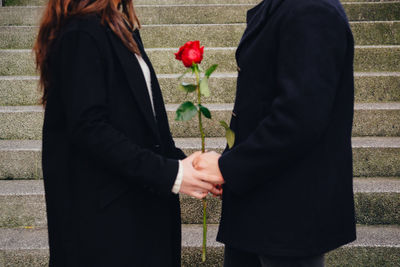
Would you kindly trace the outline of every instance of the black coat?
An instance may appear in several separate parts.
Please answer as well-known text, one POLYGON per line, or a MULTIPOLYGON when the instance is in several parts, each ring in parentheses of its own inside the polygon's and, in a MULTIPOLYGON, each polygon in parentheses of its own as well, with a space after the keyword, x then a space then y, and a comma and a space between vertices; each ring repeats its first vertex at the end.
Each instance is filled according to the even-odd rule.
POLYGON ((352 182, 352 158, 351 139, 354 99, 353 67, 354 41, 344 10, 338 0, 266 0, 248 12, 247 17, 248 26, 236 52, 236 58, 239 69, 236 100, 230 127, 236 132, 236 142, 233 149, 225 151, 219 161, 220 169, 226 181, 224 188, 222 217, 218 236, 218 240, 232 247, 260 254, 275 256, 310 256, 327 252, 355 239, 355 221, 352 182))
POLYGON ((184 158, 183 152, 175 147, 169 128, 161 92, 153 69, 143 49, 138 31, 133 33, 144 57, 151 70, 156 119, 154 118, 144 77, 135 55, 126 48, 118 37, 95 16, 72 19, 62 30, 53 46, 50 58, 51 80, 43 130, 43 167, 47 207, 51 266, 155 266, 180 266, 181 232, 179 198, 171 192, 178 170, 178 159, 184 158))

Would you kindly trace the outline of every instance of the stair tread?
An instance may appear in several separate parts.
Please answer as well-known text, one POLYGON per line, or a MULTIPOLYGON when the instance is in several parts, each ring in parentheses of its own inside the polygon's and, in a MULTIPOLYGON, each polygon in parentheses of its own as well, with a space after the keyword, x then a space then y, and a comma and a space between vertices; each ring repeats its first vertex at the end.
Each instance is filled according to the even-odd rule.
MULTIPOLYGON (((230 26, 234 27, 235 26, 244 26, 247 24, 244 22, 238 22, 236 23, 209 23, 197 24, 185 23, 163 24, 146 24, 142 25, 141 24, 142 28, 161 27, 211 27, 230 26)), ((370 21, 349 21, 350 25, 355 24, 388 24, 399 23, 400 21, 400 20, 391 20, 385 21, 381 20, 377 21, 374 20, 370 21)), ((0 28, 39 28, 39 26, 37 25, 0 25, 0 28)))
POLYGON ((352 147, 355 148, 373 148, 377 147, 384 148, 400 148, 400 137, 353 137, 352 140, 352 147))
MULTIPOLYGON (((254 3, 200 3, 192 4, 194 3, 176 4, 136 4, 135 6, 136 8, 145 7, 178 7, 183 6, 190 7, 211 6, 211 7, 218 6, 239 6, 250 7, 250 8, 255 6, 256 2, 254 3)), ((400 1, 370 1, 372 2, 361 1, 347 2, 347 1, 342 3, 343 6, 349 5, 369 5, 373 6, 380 5, 393 5, 393 3, 399 3, 400 1)), ((40 5, 41 6, 32 5, 30 6, 6 6, 0 7, 6 9, 31 8, 44 8, 44 6, 40 5)))
MULTIPOLYGON (((227 3, 198 3, 198 2, 194 4, 192 3, 176 4, 167 3, 169 4, 135 4, 136 9, 137 8, 142 7, 178 7, 183 6, 192 7, 209 6, 213 7, 214 6, 242 6, 253 7, 260 1, 256 1, 253 3, 228 3, 229 1, 225 2, 227 3)), ((372 6, 383 5, 393 5, 393 3, 399 3, 400 1, 392 0, 394 1, 346 1, 342 2, 343 7, 344 6, 359 5, 368 5, 372 6)), ((29 6, 4 6, 0 8, 4 8, 11 9, 16 8, 14 9, 23 8, 44 8, 44 6, 40 5, 39 6, 35 5, 31 5, 29 6)))
MULTIPOLYGON (((391 48, 400 48, 400 45, 357 45, 359 46, 355 46, 355 48, 361 49, 378 48, 376 49, 386 48, 384 49, 391 48)), ((212 51, 221 50, 228 51, 235 50, 238 48, 235 46, 230 46, 228 47, 207 47, 203 50, 206 51, 212 51)), ((147 48, 146 51, 174 51, 178 49, 178 47, 163 47, 159 48, 147 48)), ((0 51, 5 52, 30 53, 31 53, 32 49, 0 49, 0 51)))
MULTIPOLYGON (((400 177, 358 177, 354 179, 354 193, 400 193, 400 177)), ((44 195, 44 191, 43 180, 0 180, 0 196, 13 196, 36 195, 44 195)), ((181 195, 181 198, 190 198, 189 196, 185 195, 181 195)))
MULTIPOLYGON (((41 250, 48 249, 47 229, 45 228, 28 229, 18 228, 0 228, 0 250, 41 250)), ((357 226, 357 240, 346 246, 350 247, 400 247, 400 226, 390 226, 357 226)), ((200 247, 202 243, 202 225, 182 225, 182 247, 200 247)), ((222 247, 223 245, 215 240, 219 225, 211 224, 208 225, 207 242, 208 247, 222 247)))
MULTIPOLYGON (((355 103, 354 108, 356 110, 395 110, 400 109, 400 102, 372 102, 370 103, 355 103)), ((43 112, 43 107, 40 105, 29 105, 27 106, 0 106, 0 113, 5 112, 43 112)), ((211 103, 206 106, 212 111, 231 111, 233 108, 233 103, 211 103)), ((166 104, 166 111, 175 111, 180 104, 166 104)))
MULTIPOLYGON (((400 148, 400 137, 352 137, 352 144, 353 148, 400 148)), ((37 151, 41 150, 42 140, 0 140, 0 151, 9 150, 33 150, 37 151)), ((194 149, 199 148, 200 144, 200 140, 197 138, 174 138, 175 144, 179 147, 186 149, 194 149)), ((225 147, 226 143, 225 138, 221 137, 211 137, 206 139, 206 147, 210 149, 225 147)))
MULTIPOLYGON (((389 76, 400 77, 400 72, 354 72, 354 76, 359 77, 370 77, 389 76)), ((0 76, 0 80, 38 80, 40 76, 32 75, 25 76, 19 75, 14 75, 10 76, 0 76)), ((237 76, 237 72, 217 72, 212 74, 212 78, 236 78, 237 76)), ((181 76, 181 74, 157 74, 158 79, 159 78, 177 78, 181 76)))

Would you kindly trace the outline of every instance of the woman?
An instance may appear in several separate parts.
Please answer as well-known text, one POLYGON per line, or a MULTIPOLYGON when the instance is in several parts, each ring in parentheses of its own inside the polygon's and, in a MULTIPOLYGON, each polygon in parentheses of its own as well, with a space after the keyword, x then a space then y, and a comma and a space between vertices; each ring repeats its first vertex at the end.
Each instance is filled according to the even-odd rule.
POLYGON ((45 116, 43 131, 43 168, 47 207, 50 250, 50 266, 180 266, 180 212, 178 195, 173 193, 183 192, 201 199, 211 190, 215 190, 212 185, 201 181, 214 178, 195 171, 192 166, 193 155, 178 163, 185 153, 175 147, 170 131, 160 89, 153 69, 143 48, 138 30, 139 24, 131 0, 124 0, 120 3, 109 0, 50 0, 44 14, 35 48, 38 69, 40 70, 45 116))

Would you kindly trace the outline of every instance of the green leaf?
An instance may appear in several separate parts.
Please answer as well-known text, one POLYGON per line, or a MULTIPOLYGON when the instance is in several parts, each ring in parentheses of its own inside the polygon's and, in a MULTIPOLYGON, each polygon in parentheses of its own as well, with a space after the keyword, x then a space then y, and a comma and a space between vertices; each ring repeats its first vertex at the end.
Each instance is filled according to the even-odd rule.
POLYGON ((231 130, 227 123, 224 121, 220 121, 220 125, 225 128, 226 132, 225 135, 228 145, 229 148, 231 149, 233 147, 235 140, 235 134, 233 130, 231 130))
POLYGON ((218 65, 219 64, 215 64, 213 65, 206 70, 205 75, 208 79, 209 78, 213 72, 217 69, 218 65))
POLYGON ((226 129, 230 129, 229 128, 228 124, 224 121, 220 121, 220 125, 226 129))
POLYGON ((196 89, 197 88, 196 85, 183 82, 180 85, 179 83, 179 88, 180 90, 185 92, 188 93, 194 92, 196 89))
POLYGON ((203 77, 203 78, 200 82, 200 91, 203 96, 208 97, 210 96, 210 93, 208 85, 208 77, 203 77))
POLYGON ((211 113, 208 108, 205 107, 201 105, 199 105, 199 108, 201 112, 206 118, 211 119, 211 113))
POLYGON ((186 102, 185 102, 179 106, 176 112, 176 116, 175 120, 178 121, 187 121, 193 118, 197 113, 197 109, 195 105, 192 102, 188 101, 186 102))
POLYGON ((235 135, 234 131, 229 128, 227 129, 226 130, 226 138, 228 145, 229 148, 231 149, 233 147, 235 140, 235 135))

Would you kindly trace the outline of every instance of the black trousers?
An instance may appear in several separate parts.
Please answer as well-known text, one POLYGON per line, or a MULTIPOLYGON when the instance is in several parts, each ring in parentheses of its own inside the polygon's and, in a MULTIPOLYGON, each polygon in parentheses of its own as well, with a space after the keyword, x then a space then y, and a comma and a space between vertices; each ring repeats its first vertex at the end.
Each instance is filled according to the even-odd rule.
POLYGON ((225 247, 224 267, 273 267, 324 267, 324 255, 314 257, 302 258, 294 258, 274 257, 270 257, 258 255, 228 247, 225 247))

